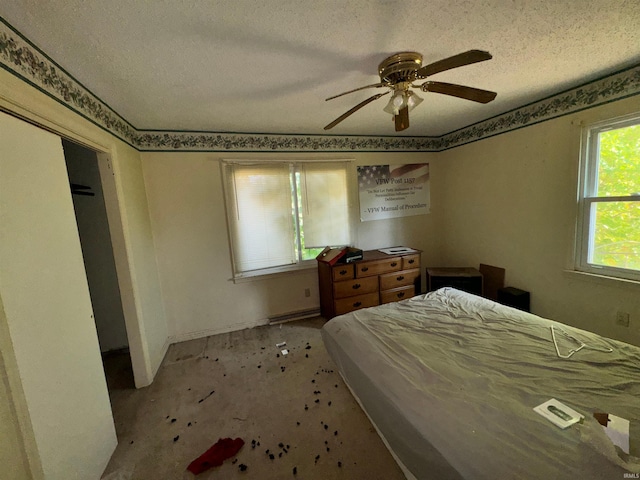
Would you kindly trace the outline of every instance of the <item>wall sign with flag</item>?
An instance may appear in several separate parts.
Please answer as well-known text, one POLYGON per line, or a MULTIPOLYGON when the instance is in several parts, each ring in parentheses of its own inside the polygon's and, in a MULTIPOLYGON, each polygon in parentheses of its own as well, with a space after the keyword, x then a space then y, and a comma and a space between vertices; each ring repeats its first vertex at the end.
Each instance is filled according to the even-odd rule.
POLYGON ((366 221, 427 214, 430 209, 429 174, 429 163, 420 164, 384 165, 362 166, 357 167, 360 205, 360 215, 361 221, 366 221))

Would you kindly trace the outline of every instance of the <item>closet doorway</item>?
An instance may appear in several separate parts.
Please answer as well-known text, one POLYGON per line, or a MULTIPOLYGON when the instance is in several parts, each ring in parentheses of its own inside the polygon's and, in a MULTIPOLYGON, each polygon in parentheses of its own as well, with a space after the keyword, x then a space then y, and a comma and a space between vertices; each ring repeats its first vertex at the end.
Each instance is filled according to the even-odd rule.
POLYGON ((108 389, 110 394, 116 390, 135 388, 129 345, 118 281, 103 189, 103 181, 99 162, 109 162, 105 156, 99 158, 96 152, 63 138, 62 143, 70 186, 89 290, 108 389))

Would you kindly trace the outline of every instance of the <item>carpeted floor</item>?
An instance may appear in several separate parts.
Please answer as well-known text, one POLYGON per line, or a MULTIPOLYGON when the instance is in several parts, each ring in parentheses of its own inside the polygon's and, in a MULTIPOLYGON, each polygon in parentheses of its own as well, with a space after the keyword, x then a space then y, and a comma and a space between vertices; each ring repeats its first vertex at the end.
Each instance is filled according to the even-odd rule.
MULTIPOLYGON (((403 475, 337 372, 322 343, 320 332, 324 320, 317 318, 229 333, 172 345, 152 385, 139 391, 127 387, 131 384, 111 379, 111 398, 119 444, 102 478, 111 480, 186 479, 294 479, 305 480, 350 479, 404 479, 403 475), (203 453, 219 439, 241 437, 245 444, 235 457, 196 477, 185 469, 190 462, 203 453), (284 341, 290 353, 285 358, 275 344, 284 341)), ((122 367, 109 368, 105 371, 122 371, 122 367)))

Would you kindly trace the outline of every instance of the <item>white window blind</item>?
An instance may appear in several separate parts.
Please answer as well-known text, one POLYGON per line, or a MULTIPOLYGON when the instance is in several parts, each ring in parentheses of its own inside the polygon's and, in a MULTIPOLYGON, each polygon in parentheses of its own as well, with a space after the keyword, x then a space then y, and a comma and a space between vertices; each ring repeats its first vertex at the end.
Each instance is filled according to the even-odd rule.
POLYGON ((318 248, 328 246, 348 245, 350 241, 349 220, 349 206, 347 190, 347 171, 344 164, 334 163, 327 163, 319 164, 310 163, 303 164, 301 178, 305 245, 309 248, 318 248))
POLYGON ((230 213, 229 224, 234 256, 234 267, 236 272, 250 271, 296 263, 296 252, 291 240, 294 229, 292 211, 290 177, 290 166, 285 164, 251 165, 227 164, 228 190, 230 194, 228 200, 230 213))

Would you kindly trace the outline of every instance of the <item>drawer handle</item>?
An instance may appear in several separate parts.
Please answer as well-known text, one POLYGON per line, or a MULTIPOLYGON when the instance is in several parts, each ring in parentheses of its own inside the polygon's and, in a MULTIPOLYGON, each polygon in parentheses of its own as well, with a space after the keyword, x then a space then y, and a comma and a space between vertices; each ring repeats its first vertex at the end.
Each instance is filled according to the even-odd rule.
POLYGON ((389 265, 392 267, 393 267, 397 266, 397 262, 393 262, 389 265))
POLYGON ((366 272, 370 269, 367 267, 363 267, 359 270, 361 270, 361 272, 366 272))
POLYGON ((404 280, 405 277, 401 275, 397 277, 397 280, 400 281, 404 280))
POLYGON ((357 283, 352 286, 353 289, 357 289, 361 287, 361 286, 362 285, 357 283))
POLYGON ((398 294, 397 292, 397 297, 400 298, 404 297, 405 293, 406 292, 399 292, 398 294))
POLYGON ((412 259, 408 260, 409 265, 410 264, 412 264, 416 261, 413 259, 412 259))
POLYGON ((362 304, 359 300, 357 303, 356 301, 353 305, 353 307, 358 307, 362 305, 362 304))
POLYGON ((340 271, 339 272, 340 275, 345 275, 347 272, 347 270, 342 270, 340 271))

